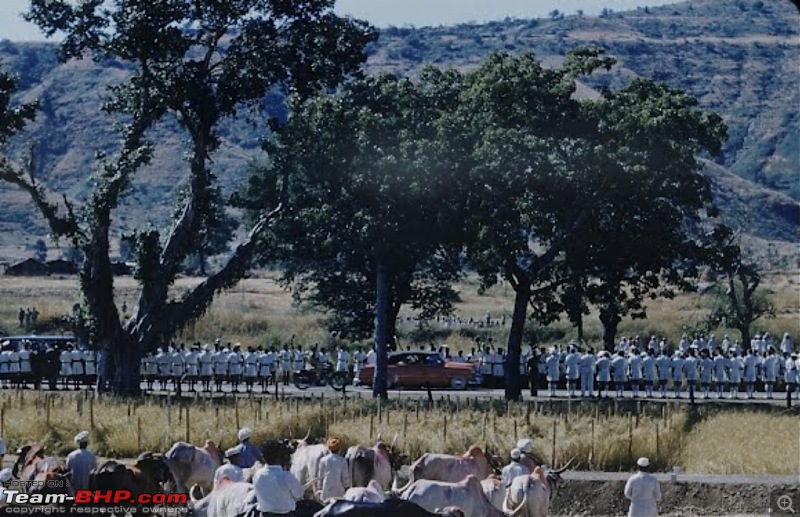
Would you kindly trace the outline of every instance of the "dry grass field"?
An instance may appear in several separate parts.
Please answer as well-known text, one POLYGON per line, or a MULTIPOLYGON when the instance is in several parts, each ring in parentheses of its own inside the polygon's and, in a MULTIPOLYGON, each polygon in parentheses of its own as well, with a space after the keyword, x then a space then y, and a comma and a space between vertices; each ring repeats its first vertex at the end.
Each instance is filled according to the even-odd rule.
MULTIPOLYGON (((218 296, 205 316, 181 335, 178 340, 210 342, 220 337, 223 341, 257 345, 282 344, 294 335, 297 343, 305 345, 325 341, 324 314, 293 306, 291 296, 276 282, 277 274, 265 273, 261 276, 243 280, 233 289, 218 296)), ((506 340, 513 303, 513 290, 505 282, 479 295, 477 278, 467 277, 457 285, 461 300, 456 307, 456 315, 464 321, 483 319, 487 312, 496 319, 506 315, 507 325, 484 329, 466 325, 456 328, 445 328, 435 323, 425 326, 405 318, 413 315, 407 310, 400 311, 401 321, 398 327, 402 344, 421 342, 447 343, 452 349, 469 348, 476 335, 492 335, 499 344, 506 340)), ((19 333, 17 314, 20 307, 36 307, 40 312, 38 333, 51 332, 54 318, 70 314, 72 306, 80 301, 76 278, 66 277, 25 278, 0 276, 0 334, 19 333)), ((705 319, 712 295, 685 294, 671 300, 661 299, 648 302, 648 320, 624 320, 619 329, 620 335, 664 335, 674 344, 683 332, 697 327, 705 319)), ((758 321, 753 328, 754 332, 768 331, 775 337, 789 331, 796 338, 800 330, 800 278, 797 271, 766 274, 763 284, 769 290, 778 309, 777 318, 758 321)), ((560 321, 542 329, 529 321, 527 340, 534 336, 543 345, 575 338, 575 331, 567 321, 560 321)), ((131 311, 137 297, 137 285, 131 277, 121 277, 116 282, 118 305, 131 311)), ((585 330, 588 343, 596 346, 600 341, 602 329, 595 313, 585 318, 585 330)), ((177 296, 200 281, 192 278, 180 278, 172 288, 177 296)), ((716 330, 718 337, 726 332, 736 339, 739 332, 721 328, 716 330)))
POLYGON ((43 442, 51 453, 63 455, 73 448, 72 438, 80 429, 91 429, 91 449, 103 457, 130 458, 145 450, 166 451, 174 441, 187 439, 198 444, 210 438, 224 448, 236 444, 236 430, 245 425, 253 427, 255 442, 268 438, 302 437, 308 430, 317 441, 332 433, 341 435, 348 445, 374 442, 379 433, 387 443, 397 434, 399 448, 412 460, 427 451, 460 453, 475 443, 504 458, 520 437, 533 437, 537 453, 549 464, 560 465, 574 457, 573 468, 613 471, 629 471, 639 456, 649 457, 657 470, 666 471, 679 464, 687 473, 754 473, 791 474, 800 472, 797 416, 762 411, 733 413, 702 409, 690 414, 687 407, 652 403, 612 405, 511 404, 483 399, 435 400, 433 405, 412 399, 393 400, 382 407, 375 401, 336 397, 276 400, 272 398, 205 399, 184 400, 181 404, 156 398, 130 402, 106 398, 91 400, 81 393, 48 395, 31 392, 5 392, 0 395, 2 435, 12 447, 32 441, 43 442))

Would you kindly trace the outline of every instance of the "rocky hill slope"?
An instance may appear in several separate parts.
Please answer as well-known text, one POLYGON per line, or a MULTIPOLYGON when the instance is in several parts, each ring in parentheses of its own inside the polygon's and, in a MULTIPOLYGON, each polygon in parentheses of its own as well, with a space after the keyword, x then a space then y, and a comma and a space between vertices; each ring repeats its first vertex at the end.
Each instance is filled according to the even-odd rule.
MULTIPOLYGON (((590 78, 579 93, 591 96, 602 86, 618 87, 636 76, 651 77, 695 94, 703 108, 718 112, 731 128, 722 163, 707 167, 721 206, 731 220, 747 232, 763 238, 795 242, 800 240, 800 88, 800 18, 795 7, 787 0, 695 0, 690 2, 618 13, 607 11, 598 17, 551 15, 550 19, 524 20, 511 19, 487 24, 421 28, 387 28, 370 51, 369 72, 387 71, 411 75, 424 64, 465 69, 477 65, 490 51, 534 52, 546 63, 556 64, 571 47, 597 44, 619 60, 615 70, 590 78)), ((41 109, 37 120, 10 150, 20 154, 32 140, 39 163, 37 174, 52 189, 79 198, 90 189, 94 152, 115 148, 114 120, 99 111, 108 86, 125 78, 126 70, 119 62, 96 63, 85 61, 57 62, 53 44, 9 42, 0 40, 0 60, 21 77, 20 100, 40 99, 41 109)), ((168 120, 154 131, 153 140, 158 143, 154 164, 139 173, 116 223, 117 232, 147 223, 162 226, 169 217, 182 174, 185 139, 168 120)), ((267 133, 261 117, 254 113, 223 128, 224 144, 215 157, 215 169, 225 186, 234 187, 245 174, 248 160, 262 158, 258 142, 267 133)), ((27 256, 23 247, 47 232, 23 195, 6 186, 0 186, 0 257, 27 256)), ((274 98, 264 104, 275 105, 274 98)))

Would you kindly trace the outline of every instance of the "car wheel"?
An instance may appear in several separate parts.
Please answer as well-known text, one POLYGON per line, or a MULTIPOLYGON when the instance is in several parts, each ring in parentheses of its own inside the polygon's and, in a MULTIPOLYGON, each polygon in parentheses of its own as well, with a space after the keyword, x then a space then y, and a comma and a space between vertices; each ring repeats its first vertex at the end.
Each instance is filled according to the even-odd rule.
POLYGON ((457 390, 463 390, 467 388, 467 380, 463 377, 458 376, 451 378, 450 383, 450 388, 457 390))

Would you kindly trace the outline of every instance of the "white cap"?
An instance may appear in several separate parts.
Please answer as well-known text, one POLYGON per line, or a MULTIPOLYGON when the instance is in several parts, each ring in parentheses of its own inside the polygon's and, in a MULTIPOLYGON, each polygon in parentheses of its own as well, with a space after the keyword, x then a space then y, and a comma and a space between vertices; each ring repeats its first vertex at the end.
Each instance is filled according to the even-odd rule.
POLYGON ((644 457, 640 457, 637 461, 637 465, 640 467, 644 468, 649 467, 650 463, 648 458, 644 457))
POLYGON ((251 437, 252 433, 252 429, 248 427, 244 427, 239 430, 237 434, 237 437, 239 441, 243 441, 251 437))
POLYGON ((234 465, 230 464, 226 464, 217 468, 214 474, 214 483, 216 483, 222 479, 225 478, 229 479, 232 482, 244 482, 244 477, 242 469, 234 465))
POLYGON ((89 439, 89 432, 84 430, 84 431, 79 432, 74 438, 75 443, 79 444, 82 443, 87 443, 89 439))
POLYGON ((527 454, 533 452, 533 441, 527 438, 523 438, 517 442, 516 447, 518 449, 523 453, 527 454))
POLYGON ((513 450, 512 448, 510 455, 512 460, 519 460, 521 457, 521 453, 520 449, 516 448, 514 448, 513 450))
POLYGON ((12 468, 7 468, 0 470, 0 483, 4 483, 12 479, 13 475, 12 472, 12 468))
POLYGON ((6 445, 5 441, 1 438, 0 439, 0 455, 5 455, 7 451, 6 445))

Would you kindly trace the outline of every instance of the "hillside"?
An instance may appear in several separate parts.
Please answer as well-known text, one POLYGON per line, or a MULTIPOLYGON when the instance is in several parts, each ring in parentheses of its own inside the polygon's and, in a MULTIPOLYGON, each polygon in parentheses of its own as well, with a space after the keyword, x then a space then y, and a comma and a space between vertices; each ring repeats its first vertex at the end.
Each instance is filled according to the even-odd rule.
MULTIPOLYGON (((698 0, 680 4, 591 17, 554 15, 548 20, 512 20, 478 25, 420 28, 387 28, 370 51, 368 70, 412 74, 426 63, 442 67, 470 68, 492 51, 522 52, 533 51, 547 64, 557 63, 569 49, 582 45, 599 45, 619 61, 615 70, 592 77, 579 92, 590 97, 602 86, 618 87, 636 76, 652 77, 688 91, 698 98, 703 108, 719 112, 731 129, 723 160, 708 168, 721 206, 730 219, 750 234, 771 240, 800 241, 800 183, 798 179, 800 168, 800 69, 800 18, 789 0, 698 0)), ((107 85, 121 81, 127 73, 119 63, 70 62, 59 65, 53 44, 0 42, 0 60, 21 77, 21 100, 40 99, 41 111, 25 135, 13 144, 12 152, 21 153, 32 139, 39 165, 37 176, 51 188, 80 199, 90 187, 94 152, 115 148, 114 121, 100 111, 107 85)), ((185 139, 168 120, 153 131, 152 140, 158 144, 153 165, 139 173, 116 223, 116 232, 146 223, 162 227, 169 218, 182 174, 185 139)), ((244 176, 247 160, 260 157, 259 140, 267 133, 261 117, 253 113, 229 124, 223 129, 224 144, 215 157, 215 171, 229 190, 244 176)), ((23 247, 47 233, 22 194, 0 185, 0 260, 31 255, 23 247)), ((263 105, 275 106, 274 98, 263 105)))

